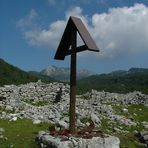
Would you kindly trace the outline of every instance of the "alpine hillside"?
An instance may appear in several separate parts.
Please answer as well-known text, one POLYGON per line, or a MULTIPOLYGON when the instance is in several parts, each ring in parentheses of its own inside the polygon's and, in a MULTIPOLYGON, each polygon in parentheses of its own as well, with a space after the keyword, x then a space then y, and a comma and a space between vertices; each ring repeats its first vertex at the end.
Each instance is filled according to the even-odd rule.
POLYGON ((102 90, 110 92, 115 92, 124 93, 131 92, 137 90, 137 91, 141 91, 144 93, 148 93, 148 69, 144 68, 132 68, 127 71, 122 70, 116 71, 106 74, 102 74, 90 76, 86 78, 82 79, 78 81, 78 91, 82 93, 82 92, 86 92, 92 90, 90 89, 102 90))
POLYGON ((45 82, 50 82, 54 80, 49 77, 44 76, 40 75, 35 75, 34 73, 34 75, 24 71, 8 63, 2 59, 0 57, 0 86, 11 84, 22 84, 30 82, 35 82, 39 79, 43 80, 45 82))

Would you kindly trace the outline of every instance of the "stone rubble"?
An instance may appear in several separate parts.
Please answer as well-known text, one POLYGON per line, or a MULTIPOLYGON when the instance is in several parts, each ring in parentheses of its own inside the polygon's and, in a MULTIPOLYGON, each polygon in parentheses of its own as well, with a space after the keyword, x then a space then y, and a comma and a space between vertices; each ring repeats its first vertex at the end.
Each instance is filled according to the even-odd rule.
MULTIPOLYGON (((0 107, 2 111, 0 114, 0 118, 3 119, 18 120, 15 118, 24 118, 31 119, 34 121, 48 122, 55 123, 59 124, 64 127, 67 127, 67 123, 69 122, 68 116, 69 106, 69 85, 61 83, 56 83, 45 84, 40 81, 36 83, 30 83, 22 85, 17 86, 13 85, 5 85, 4 87, 0 87, 0 107), (62 91, 61 101, 57 103, 54 103, 56 97, 57 91, 58 91, 61 87, 62 91), (37 105, 35 104, 43 102, 43 105, 37 105)), ((117 115, 110 104, 112 103, 125 104, 141 104, 148 105, 148 95, 145 95, 139 92, 135 92, 126 94, 122 94, 103 92, 105 91, 99 92, 93 89, 92 92, 83 95, 77 96, 76 107, 77 122, 79 125, 77 126, 85 126, 85 124, 81 122, 85 117, 89 118, 94 122, 96 126, 100 126, 102 119, 107 118, 113 121, 118 121, 122 124, 136 126, 136 123, 130 119, 123 117, 125 116, 117 115)), ((123 112, 128 112, 127 108, 123 108, 123 112)))
MULTIPOLYGON (((68 115, 69 109, 69 90, 70 86, 68 84, 58 83, 56 82, 48 84, 43 83, 39 81, 35 83, 31 83, 15 86, 17 85, 5 85, 4 87, 0 87, 0 119, 7 119, 10 121, 16 121, 17 119, 21 119, 25 118, 33 120, 33 124, 40 124, 41 122, 45 122, 52 123, 59 127, 64 128, 68 128, 69 119, 68 115), (60 88, 61 90, 61 98, 60 102, 55 103, 56 96, 60 88)), ((127 126, 134 126, 136 127, 138 123, 132 120, 132 118, 128 118, 122 115, 117 114, 113 108, 111 104, 124 105, 122 109, 123 113, 127 114, 129 110, 124 106, 128 105, 135 104, 135 105, 142 104, 148 107, 148 95, 146 95, 136 91, 131 93, 125 94, 121 94, 105 92, 103 91, 99 92, 95 90, 90 91, 85 94, 76 96, 76 109, 77 127, 79 128, 84 127, 88 124, 90 119, 95 123, 95 127, 100 127, 103 119, 107 119, 112 126, 112 122, 118 122, 127 126)), ((113 130, 119 133, 124 132, 122 129, 114 128, 113 130)), ((147 127, 148 123, 143 123, 144 126, 147 127)))

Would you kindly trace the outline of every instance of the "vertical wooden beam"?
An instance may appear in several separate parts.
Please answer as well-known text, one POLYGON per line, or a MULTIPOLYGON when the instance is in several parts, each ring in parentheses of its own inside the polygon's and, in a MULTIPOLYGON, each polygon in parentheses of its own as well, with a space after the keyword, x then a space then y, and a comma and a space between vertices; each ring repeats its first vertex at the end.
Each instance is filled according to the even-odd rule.
POLYGON ((75 107, 76 101, 76 51, 77 37, 77 33, 75 29, 75 27, 72 28, 71 42, 72 40, 71 44, 72 42, 71 47, 71 65, 70 80, 70 101, 69 116, 70 116, 69 121, 70 121, 69 125, 69 129, 71 134, 75 134, 76 130, 76 125, 75 127, 76 119, 75 107))

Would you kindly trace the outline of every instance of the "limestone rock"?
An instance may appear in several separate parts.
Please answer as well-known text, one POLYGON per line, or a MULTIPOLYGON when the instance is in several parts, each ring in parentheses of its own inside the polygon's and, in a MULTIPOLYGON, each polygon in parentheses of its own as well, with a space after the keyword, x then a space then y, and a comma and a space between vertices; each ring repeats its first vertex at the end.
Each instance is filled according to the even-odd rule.
POLYGON ((4 128, 0 128, 0 135, 4 133, 5 131, 5 129, 4 128))
POLYGON ((13 117, 13 118, 8 121, 17 121, 17 117, 13 117))
POLYGON ((56 123, 56 125, 62 128, 67 128, 68 126, 68 125, 65 121, 61 120, 57 120, 56 123))
POLYGON ((90 139, 79 138, 73 137, 54 137, 48 134, 47 132, 46 135, 43 131, 42 133, 40 132, 37 137, 38 143, 44 147, 48 147, 61 148, 92 148, 98 148, 99 145, 99 148, 119 148, 120 144, 120 142, 119 138, 112 136, 107 135, 104 137, 94 137, 90 139), (63 140, 64 139, 66 140, 63 140))
POLYGON ((5 108, 6 111, 13 111, 13 107, 9 105, 8 104, 5 108))
POLYGON ((41 122, 41 120, 33 120, 33 124, 40 124, 41 122))
POLYGON ((97 115, 93 113, 91 113, 91 120, 95 123, 101 123, 101 122, 97 115))

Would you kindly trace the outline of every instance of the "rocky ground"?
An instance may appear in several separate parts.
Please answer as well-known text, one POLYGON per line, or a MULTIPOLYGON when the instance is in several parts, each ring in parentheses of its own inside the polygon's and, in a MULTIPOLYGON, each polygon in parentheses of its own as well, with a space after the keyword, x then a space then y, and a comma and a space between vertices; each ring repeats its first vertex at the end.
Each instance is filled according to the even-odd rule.
MULTIPOLYGON (((7 85, 3 87, 0 87, 0 119, 7 119, 10 121, 15 121, 19 119, 27 118, 32 120, 34 124, 38 124, 42 122, 46 122, 51 123, 55 125, 57 131, 61 128, 68 128, 69 119, 68 115, 69 107, 69 85, 61 83, 55 83, 45 84, 40 81, 36 83, 30 83, 22 85, 17 86, 13 85, 7 85), (60 97, 58 96, 61 89, 60 97)), ((105 129, 105 132, 108 133, 112 132, 116 134, 125 134, 129 133, 131 128, 135 129, 134 130, 135 134, 138 134, 138 129, 147 130, 148 128, 148 123, 147 119, 138 120, 137 110, 142 113, 145 109, 142 108, 148 108, 148 95, 143 94, 139 92, 134 92, 126 94, 122 94, 103 92, 105 91, 100 92, 93 90, 92 91, 82 95, 77 95, 76 106, 76 110, 77 126, 79 130, 89 125, 91 120, 95 125, 95 129, 105 129), (134 107, 138 105, 138 109, 134 107)), ((148 140, 146 133, 142 141, 143 143, 147 144, 148 140)), ((2 138, 2 133, 6 130, 0 127, 0 135, 2 138)), ((44 139, 46 138, 41 137, 46 134, 41 135, 42 132, 38 134, 40 138, 44 139)), ((116 139, 116 137, 112 136, 113 137, 116 139)), ((44 143, 42 140, 42 144, 44 143)))

